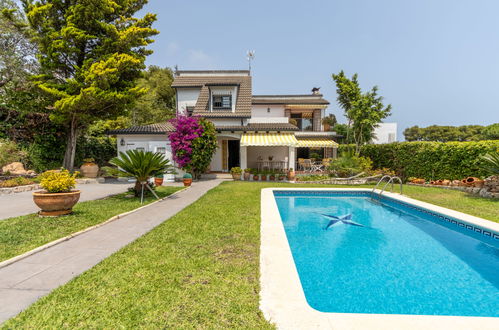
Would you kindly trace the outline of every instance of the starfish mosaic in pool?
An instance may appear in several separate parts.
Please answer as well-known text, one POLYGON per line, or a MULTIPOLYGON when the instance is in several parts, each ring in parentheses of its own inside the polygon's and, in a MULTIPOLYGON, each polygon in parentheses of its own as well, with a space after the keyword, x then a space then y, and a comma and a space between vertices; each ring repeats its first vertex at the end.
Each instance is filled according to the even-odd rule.
POLYGON ((348 225, 363 227, 365 227, 362 225, 352 221, 351 218, 352 218, 352 214, 348 214, 343 216, 337 216, 324 214, 320 214, 325 217, 332 218, 324 229, 327 230, 331 227, 336 224, 341 223, 348 225))

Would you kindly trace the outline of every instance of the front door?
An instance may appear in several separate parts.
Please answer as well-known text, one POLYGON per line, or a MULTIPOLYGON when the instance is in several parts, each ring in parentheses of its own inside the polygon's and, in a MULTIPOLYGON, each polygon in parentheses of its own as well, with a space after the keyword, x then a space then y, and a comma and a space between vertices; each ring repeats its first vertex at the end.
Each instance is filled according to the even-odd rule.
POLYGON ((233 167, 240 167, 240 141, 238 140, 228 140, 228 170, 229 170, 233 167))

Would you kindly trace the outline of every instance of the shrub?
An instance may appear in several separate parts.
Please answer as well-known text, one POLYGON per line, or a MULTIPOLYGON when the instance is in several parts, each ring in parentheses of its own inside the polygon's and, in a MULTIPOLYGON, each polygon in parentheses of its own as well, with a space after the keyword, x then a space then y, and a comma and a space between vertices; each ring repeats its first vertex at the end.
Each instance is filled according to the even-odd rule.
POLYGON ((482 162, 481 167, 487 174, 494 175, 499 175, 499 153, 497 150, 496 152, 492 152, 485 155, 481 157, 482 162))
POLYGON ((33 184, 36 183, 32 180, 24 177, 18 177, 0 182, 0 187, 3 188, 20 186, 25 185, 33 184))
MULTIPOLYGON (((446 179, 461 179, 469 176, 484 177, 489 175, 487 171, 481 167, 481 156, 499 150, 499 141, 496 140, 490 141, 464 142, 399 142, 387 144, 374 144, 364 145, 361 149, 361 156, 368 157, 373 161, 373 168, 387 168, 394 171, 403 178, 411 177, 424 178, 427 180, 446 179)), ((348 149, 349 145, 340 145, 340 151, 348 149)))
POLYGON ((353 155, 349 153, 343 153, 343 155, 339 158, 332 160, 328 168, 331 172, 331 174, 340 177, 349 177, 358 174, 362 172, 370 173, 372 165, 372 161, 366 157, 358 157, 353 155))
POLYGON ((10 163, 18 161, 22 161, 26 157, 26 153, 19 149, 18 145, 13 141, 7 140, 0 140, 0 168, 10 163))
POLYGON ((40 175, 41 180, 39 185, 48 192, 51 193, 57 193, 70 192, 76 185, 76 176, 78 175, 78 171, 72 174, 67 170, 64 169, 59 171, 57 170, 50 170, 45 172, 40 175))
POLYGON ((183 178, 186 179, 192 179, 192 175, 189 173, 187 173, 183 175, 183 178))
POLYGON ((233 174, 239 174, 239 176, 242 172, 242 169, 239 167, 233 167, 230 169, 230 173, 233 174))

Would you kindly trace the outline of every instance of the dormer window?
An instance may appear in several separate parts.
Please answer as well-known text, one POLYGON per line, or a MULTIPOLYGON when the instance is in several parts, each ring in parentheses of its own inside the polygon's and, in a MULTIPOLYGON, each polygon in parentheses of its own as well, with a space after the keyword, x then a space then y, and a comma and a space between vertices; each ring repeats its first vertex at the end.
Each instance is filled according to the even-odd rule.
POLYGON ((212 100, 213 110, 231 110, 232 108, 232 95, 228 94, 226 95, 214 95, 212 96, 212 100))

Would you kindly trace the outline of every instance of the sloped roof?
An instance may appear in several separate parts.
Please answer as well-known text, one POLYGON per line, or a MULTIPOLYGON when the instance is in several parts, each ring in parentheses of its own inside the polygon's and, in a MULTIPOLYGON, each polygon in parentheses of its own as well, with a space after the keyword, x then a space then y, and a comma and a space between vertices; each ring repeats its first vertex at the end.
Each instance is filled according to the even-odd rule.
POLYGON ((295 95, 252 95, 252 104, 259 105, 275 104, 284 105, 292 104, 301 105, 329 105, 330 103, 324 99, 322 94, 299 94, 295 95))
POLYGON ((252 87, 251 77, 248 71, 229 71, 180 71, 178 76, 175 77, 172 87, 177 88, 200 87, 201 89, 199 96, 192 114, 210 118, 233 117, 238 118, 247 118, 251 117, 252 87), (209 112, 209 106, 210 86, 238 86, 238 90, 234 112, 223 111, 213 112, 209 112), (185 75, 181 73, 190 73, 185 75))
POLYGON ((222 131, 296 131, 299 129, 295 125, 288 123, 251 123, 245 126, 235 125, 217 125, 215 130, 222 131))
POLYGON ((164 134, 175 131, 171 123, 167 122, 159 123, 147 125, 139 126, 134 126, 122 129, 111 130, 106 133, 109 135, 115 135, 138 134, 164 134))

